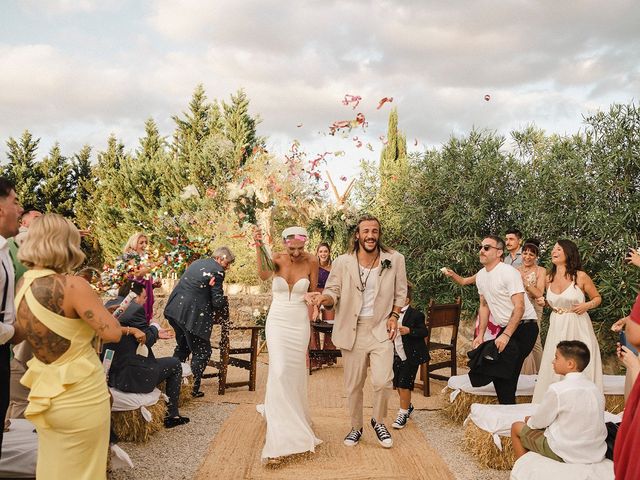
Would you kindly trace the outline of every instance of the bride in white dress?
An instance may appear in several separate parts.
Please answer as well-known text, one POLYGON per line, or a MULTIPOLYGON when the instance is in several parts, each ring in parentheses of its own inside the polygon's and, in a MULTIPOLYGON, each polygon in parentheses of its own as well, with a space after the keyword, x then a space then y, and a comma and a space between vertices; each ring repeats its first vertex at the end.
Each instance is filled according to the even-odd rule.
POLYGON ((602 390, 602 364, 598 341, 587 311, 600 305, 601 297, 591 278, 582 269, 580 258, 576 245, 568 240, 558 240, 552 251, 552 260, 553 266, 548 277, 546 303, 552 310, 539 373, 533 396, 533 403, 540 403, 550 384, 557 382, 562 378, 555 374, 552 365, 557 343, 566 340, 580 340, 586 344, 590 353, 590 361, 583 373, 602 390), (590 298, 586 301, 585 294, 590 298))
MULTIPOLYGON (((273 299, 266 321, 265 331, 269 356, 269 366, 264 405, 257 405, 258 411, 263 415, 267 423, 266 439, 261 456, 263 462, 293 454, 314 451, 316 446, 321 443, 312 430, 308 404, 307 380, 308 376, 306 362, 310 331, 305 295, 310 291, 314 291, 317 283, 318 263, 316 256, 304 251, 307 235, 307 231, 300 227, 291 227, 283 231, 283 240, 287 253, 275 254, 273 258, 275 272, 270 271, 263 265, 258 251, 258 274, 263 281, 273 275, 272 286, 273 299)), ((255 231, 254 236, 257 250, 262 241, 261 232, 255 231)))

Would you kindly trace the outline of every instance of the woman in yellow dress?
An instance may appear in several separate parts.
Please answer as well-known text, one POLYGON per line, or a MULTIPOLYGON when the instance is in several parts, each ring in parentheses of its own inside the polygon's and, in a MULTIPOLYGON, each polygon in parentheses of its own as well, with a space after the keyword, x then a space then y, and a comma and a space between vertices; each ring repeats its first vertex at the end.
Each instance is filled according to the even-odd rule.
POLYGON ((82 263, 84 255, 80 249, 80 235, 75 226, 68 220, 57 214, 48 214, 34 220, 30 227, 29 235, 19 250, 18 257, 30 270, 26 272, 17 287, 16 304, 16 334, 27 340, 33 350, 34 358, 28 362, 28 369, 20 382, 30 389, 25 417, 35 424, 38 435, 38 453, 36 475, 38 479, 90 480, 105 479, 109 437, 110 413, 109 395, 103 368, 91 342, 96 335, 106 342, 119 342, 122 333, 119 323, 105 308, 99 298, 84 279, 68 274, 82 263))

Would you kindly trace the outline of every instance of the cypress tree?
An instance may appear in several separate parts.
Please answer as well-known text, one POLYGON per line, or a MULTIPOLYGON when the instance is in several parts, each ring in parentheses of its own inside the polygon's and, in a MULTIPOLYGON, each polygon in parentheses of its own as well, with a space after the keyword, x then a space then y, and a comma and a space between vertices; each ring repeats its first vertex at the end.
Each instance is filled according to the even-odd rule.
POLYGON ((397 109, 393 108, 390 113, 388 124, 387 143, 384 147, 381 153, 380 163, 379 167, 382 185, 384 186, 390 177, 394 175, 398 176, 407 171, 408 165, 406 141, 406 137, 398 128, 398 116, 397 109))

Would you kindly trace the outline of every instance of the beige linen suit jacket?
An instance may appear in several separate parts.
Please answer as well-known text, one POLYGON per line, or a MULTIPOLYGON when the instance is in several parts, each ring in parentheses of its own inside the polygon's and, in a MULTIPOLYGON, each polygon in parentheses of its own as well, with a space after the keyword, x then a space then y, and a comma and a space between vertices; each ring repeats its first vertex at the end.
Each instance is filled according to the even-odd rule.
MULTIPOLYGON (((340 256, 334 261, 328 278, 323 293, 332 297, 336 311, 332 337, 332 341, 338 348, 351 351, 355 343, 357 320, 362 307, 363 293, 357 288, 361 288, 359 267, 357 258, 355 254, 345 254, 340 256)), ((379 275, 377 279, 374 306, 374 316, 375 326, 372 331, 375 338, 381 342, 388 340, 388 334, 386 330, 386 321, 394 305, 399 307, 404 306, 407 294, 407 282, 404 256, 395 251, 381 252, 379 275), (390 268, 382 269, 382 265, 387 259, 390 263, 390 268)))

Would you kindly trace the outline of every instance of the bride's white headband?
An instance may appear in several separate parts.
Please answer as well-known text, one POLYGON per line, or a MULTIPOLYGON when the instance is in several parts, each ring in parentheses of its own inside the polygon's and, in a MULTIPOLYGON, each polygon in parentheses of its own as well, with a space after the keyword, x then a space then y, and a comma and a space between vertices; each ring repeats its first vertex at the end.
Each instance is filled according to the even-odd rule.
POLYGON ((287 228, 282 232, 282 236, 283 240, 298 240, 306 242, 308 238, 308 234, 306 230, 302 227, 295 226, 287 228))

